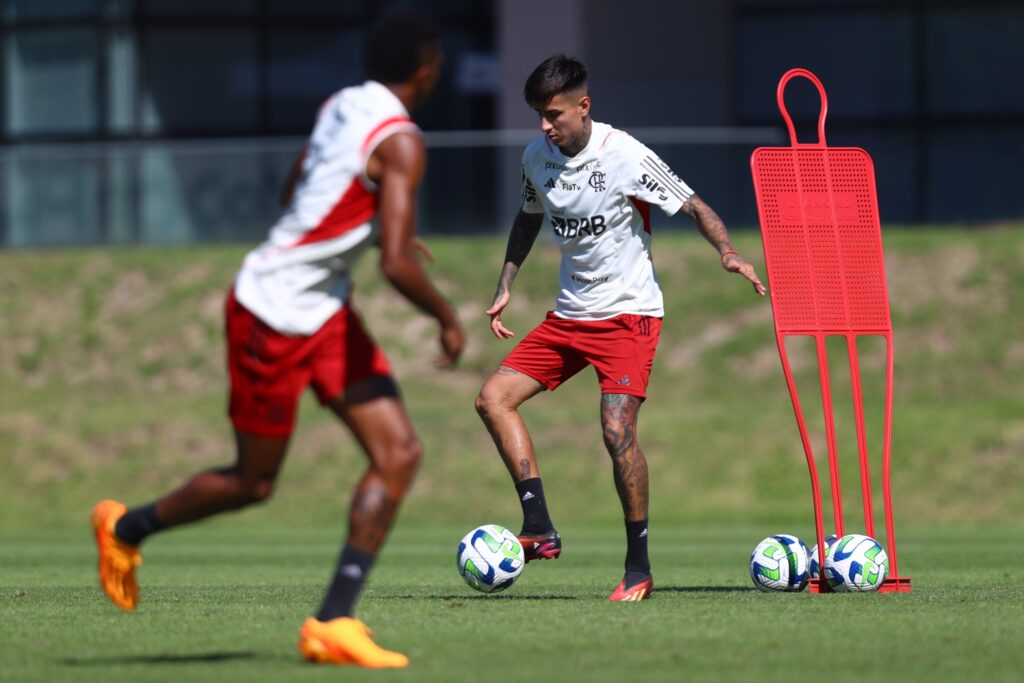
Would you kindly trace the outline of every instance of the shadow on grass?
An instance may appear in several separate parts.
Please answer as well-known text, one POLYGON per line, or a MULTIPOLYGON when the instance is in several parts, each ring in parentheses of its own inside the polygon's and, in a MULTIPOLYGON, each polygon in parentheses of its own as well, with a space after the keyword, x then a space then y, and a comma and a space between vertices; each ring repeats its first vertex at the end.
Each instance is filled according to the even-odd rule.
POLYGON ((59 663, 68 666, 104 666, 122 664, 177 664, 210 663, 262 659, 275 659, 280 658, 250 651, 239 651, 235 652, 215 652, 184 654, 163 654, 65 658, 55 660, 59 663))
MULTIPOLYGON (((373 600, 430 601, 438 600, 447 603, 456 603, 478 601, 568 601, 604 599, 605 594, 555 594, 527 595, 515 593, 481 594, 483 593, 458 594, 451 593, 447 594, 406 594, 374 595, 373 600)), ((653 593, 700 593, 715 594, 756 592, 754 587, 729 586, 656 586, 653 593)))
POLYGON ((496 601, 527 601, 578 600, 590 597, 579 595, 555 595, 551 594, 541 595, 527 595, 503 593, 495 594, 481 594, 440 594, 418 595, 407 594, 403 595, 374 595, 372 600, 393 600, 412 601, 437 600, 448 602, 477 601, 481 600, 496 601))
POLYGON ((720 593, 743 592, 752 592, 757 590, 753 587, 727 586, 662 586, 656 585, 653 593, 664 592, 691 593, 720 593))
POLYGON ((529 601, 555 601, 578 600, 587 598, 589 596, 571 595, 532 595, 510 594, 483 594, 479 595, 441 595, 431 596, 432 598, 450 602, 454 601, 475 600, 492 600, 529 601))

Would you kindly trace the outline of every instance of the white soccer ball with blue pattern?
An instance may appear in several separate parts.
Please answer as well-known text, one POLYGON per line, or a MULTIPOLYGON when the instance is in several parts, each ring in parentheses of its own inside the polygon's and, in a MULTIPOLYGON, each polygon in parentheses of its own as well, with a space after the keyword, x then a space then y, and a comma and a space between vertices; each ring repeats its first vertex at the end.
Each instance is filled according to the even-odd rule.
POLYGON ((492 593, 504 590, 513 584, 522 572, 525 565, 525 556, 524 551, 516 535, 506 528, 495 524, 489 524, 473 529, 464 536, 458 547, 457 566, 460 575, 468 585, 484 593, 492 593))
POLYGON ((873 538, 859 534, 849 534, 842 537, 829 547, 826 554, 825 577, 832 590, 838 592, 874 591, 881 587, 888 575, 889 564, 887 554, 882 546, 873 538))
MULTIPOLYGON (((809 574, 810 578, 818 578, 820 573, 819 557, 818 552, 818 546, 816 543, 809 553, 809 574)), ((832 546, 837 539, 837 535, 831 534, 824 539, 826 552, 827 553, 828 548, 832 546)))
POLYGON ((805 588, 809 581, 808 553, 806 545, 796 536, 785 534, 778 534, 764 539, 756 547, 750 558, 750 575, 756 587, 764 591, 799 591, 805 588))

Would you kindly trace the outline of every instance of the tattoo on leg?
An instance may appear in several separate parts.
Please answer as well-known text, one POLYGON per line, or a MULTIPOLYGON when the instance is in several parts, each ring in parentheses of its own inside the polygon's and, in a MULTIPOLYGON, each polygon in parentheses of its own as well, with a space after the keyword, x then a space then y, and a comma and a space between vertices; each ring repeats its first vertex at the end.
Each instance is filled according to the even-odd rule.
POLYGON ((359 487, 353 502, 350 515, 350 542, 357 547, 366 548, 375 552, 383 541, 389 529, 397 507, 396 501, 392 500, 383 484, 375 482, 368 482, 359 487))
POLYGON ((649 492, 649 483, 647 462, 640 448, 635 448, 629 456, 613 460, 613 469, 616 486, 626 518, 631 520, 642 519, 648 517, 649 492))
POLYGON ((626 454, 634 446, 637 416, 640 404, 639 397, 625 394, 603 394, 601 404, 601 418, 605 443, 612 457, 617 458, 626 454))
POLYGON ((518 371, 514 369, 504 365, 500 365, 495 374, 508 375, 516 375, 523 374, 518 371))
POLYGON ((612 459, 615 484, 627 519, 642 519, 647 517, 649 493, 648 466, 644 455, 636 441, 636 426, 640 400, 637 396, 618 394, 607 394, 602 396, 601 414, 605 444, 612 459))
POLYGON ((520 481, 531 478, 531 467, 530 462, 527 458, 522 458, 519 463, 520 467, 519 479, 520 481))

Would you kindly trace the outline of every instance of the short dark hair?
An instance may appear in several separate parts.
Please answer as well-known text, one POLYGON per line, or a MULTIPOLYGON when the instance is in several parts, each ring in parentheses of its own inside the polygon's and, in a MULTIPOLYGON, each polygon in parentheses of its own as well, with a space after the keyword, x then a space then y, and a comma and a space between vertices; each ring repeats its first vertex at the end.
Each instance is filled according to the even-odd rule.
POLYGON ((371 31, 366 45, 365 56, 365 65, 369 78, 382 83, 400 83, 408 80, 423 63, 432 50, 440 50, 440 32, 436 25, 426 18, 417 15, 401 13, 388 16, 377 23, 371 31))
POLYGON ((524 87, 524 96, 528 104, 542 104, 547 102, 556 95, 570 91, 586 85, 588 78, 588 72, 586 67, 580 60, 561 54, 556 54, 544 61, 534 70, 528 78, 524 87))

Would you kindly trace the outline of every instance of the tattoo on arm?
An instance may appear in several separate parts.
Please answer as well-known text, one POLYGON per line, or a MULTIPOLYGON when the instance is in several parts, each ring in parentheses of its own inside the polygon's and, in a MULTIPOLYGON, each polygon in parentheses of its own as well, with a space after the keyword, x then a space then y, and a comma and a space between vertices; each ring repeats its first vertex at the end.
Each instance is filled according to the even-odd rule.
POLYGON ((512 227, 508 242, 505 259, 505 263, 499 281, 499 289, 508 290, 516 276, 520 267, 530 252, 542 225, 543 214, 530 214, 520 211, 517 215, 512 227))
POLYGON ((714 210, 709 206, 697 195, 693 194, 681 207, 681 211, 694 220, 705 239, 721 253, 734 249, 724 223, 714 210))
POLYGON ((529 214, 519 211, 513 224, 508 243, 505 261, 513 263, 517 266, 521 265, 528 255, 539 232, 543 218, 543 214, 529 214))

